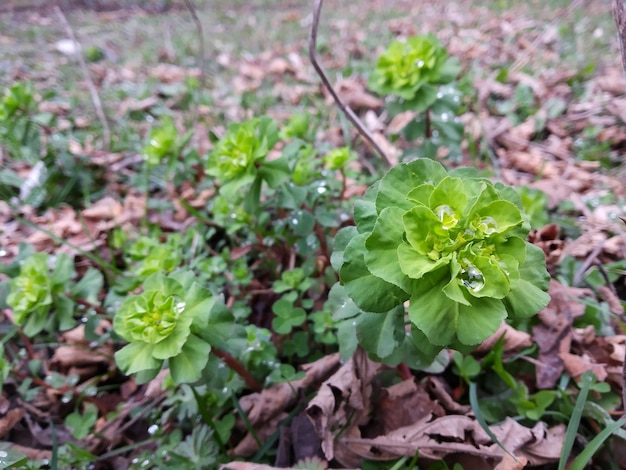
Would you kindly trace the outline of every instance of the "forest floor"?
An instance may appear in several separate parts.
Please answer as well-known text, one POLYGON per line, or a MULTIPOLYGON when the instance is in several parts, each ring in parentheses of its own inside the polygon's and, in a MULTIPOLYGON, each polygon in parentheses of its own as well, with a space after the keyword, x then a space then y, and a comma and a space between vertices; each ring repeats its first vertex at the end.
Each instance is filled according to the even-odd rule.
MULTIPOLYGON (((464 469, 579 468, 626 468, 623 395, 626 342, 626 85, 613 18, 607 2, 565 1, 426 2, 404 0, 329 2, 323 8, 316 50, 341 98, 356 111, 393 165, 428 155, 449 169, 470 166, 487 178, 518 188, 532 227, 528 240, 545 251, 551 301, 535 318, 508 322, 469 355, 445 349, 430 366, 394 360, 380 352, 404 343, 387 323, 357 323, 336 300, 333 240, 339 229, 353 224, 353 205, 389 168, 343 115, 321 83, 307 54, 313 4, 302 0, 199 2, 192 14, 184 1, 68 0, 58 8, 39 0, 9 0, 0 6, 0 250, 0 468, 120 469, 173 468, 273 468, 464 469), (111 328, 117 311, 142 292, 146 278, 183 269, 192 272, 213 303, 213 348, 199 381, 177 385, 165 368, 148 382, 120 371, 114 356, 127 342, 111 328), (390 112, 389 101, 367 87, 378 57, 394 39, 432 33, 461 64, 460 76, 440 90, 459 101, 455 114, 431 113, 433 133, 406 135, 400 131, 418 114, 390 112), (231 124, 265 116, 278 122, 279 139, 267 160, 290 159, 291 180, 283 186, 264 185, 254 210, 226 198, 206 159, 231 124), (32 310, 18 316, 14 292, 32 290, 32 310), (350 147, 352 160, 340 168, 328 164, 333 149, 350 147)), ((243 184, 234 193, 254 193, 243 184)))

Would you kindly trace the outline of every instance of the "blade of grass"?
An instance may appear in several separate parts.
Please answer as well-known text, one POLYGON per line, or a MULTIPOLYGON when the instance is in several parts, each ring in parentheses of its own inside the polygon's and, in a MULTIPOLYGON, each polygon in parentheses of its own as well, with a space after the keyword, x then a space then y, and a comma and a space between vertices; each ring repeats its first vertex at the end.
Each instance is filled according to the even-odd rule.
POLYGON ((594 381, 594 375, 590 372, 585 372, 581 378, 581 388, 569 423, 566 432, 558 467, 558 470, 564 470, 566 466, 568 458, 571 453, 578 430, 589 391, 590 388, 594 381))
POLYGON ((612 423, 606 427, 590 442, 587 445, 570 466, 568 470, 584 470, 588 462, 592 459, 595 454, 609 437, 623 426, 626 422, 626 418, 622 418, 619 420, 612 423))
POLYGON ((249 420, 248 417, 241 407, 239 401, 235 395, 232 395, 234 405, 242 419, 247 430, 248 430, 258 446, 261 448, 262 444, 252 424, 249 420))
POLYGON ((477 420, 483 429, 487 434, 492 441, 497 445, 505 452, 514 459, 515 462, 518 462, 516 457, 507 449, 504 446, 495 435, 488 425, 480 408, 478 403, 477 390, 477 386, 476 382, 470 381, 469 384, 469 398, 472 409, 477 420))

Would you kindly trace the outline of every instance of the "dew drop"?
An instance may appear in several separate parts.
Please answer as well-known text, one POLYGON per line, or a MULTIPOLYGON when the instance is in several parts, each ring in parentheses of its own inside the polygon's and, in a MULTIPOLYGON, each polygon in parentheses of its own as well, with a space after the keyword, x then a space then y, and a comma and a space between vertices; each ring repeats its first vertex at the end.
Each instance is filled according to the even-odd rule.
POLYGON ((484 277, 481 271, 475 266, 466 259, 462 261, 465 263, 466 267, 461 270, 461 280, 464 286, 473 293, 477 293, 483 289, 485 284, 484 277))
POLYGON ((293 225, 297 226, 299 223, 298 219, 294 218, 291 221, 293 225))
POLYGON ((158 430, 159 429, 158 425, 154 424, 153 424, 147 430, 150 435, 154 435, 158 430))
POLYGON ((448 230, 452 228, 457 225, 458 221, 455 211, 451 207, 447 205, 439 205, 435 210, 436 217, 441 221, 443 229, 448 230))
POLYGON ((436 98, 439 99, 443 98, 443 94, 440 90, 438 93, 437 91, 436 98))
POLYGON ((0 458, 4 458, 8 457, 8 453, 5 451, 0 451, 0 458))
POLYGON ((440 117, 442 122, 447 122, 449 120, 449 116, 448 113, 442 113, 440 117))
POLYGON ((3 257, 7 255, 7 251, 3 248, 0 248, 0 257, 3 257))
POLYGON ((328 189, 324 186, 319 186, 317 189, 318 194, 324 194, 327 190, 328 189))
POLYGON ((490 235, 498 231, 498 225, 495 219, 489 216, 488 216, 481 219, 479 226, 480 230, 486 235, 490 235))
POLYGON ((423 60, 419 59, 417 61, 416 59, 415 65, 419 68, 420 68, 424 67, 425 63, 423 60))

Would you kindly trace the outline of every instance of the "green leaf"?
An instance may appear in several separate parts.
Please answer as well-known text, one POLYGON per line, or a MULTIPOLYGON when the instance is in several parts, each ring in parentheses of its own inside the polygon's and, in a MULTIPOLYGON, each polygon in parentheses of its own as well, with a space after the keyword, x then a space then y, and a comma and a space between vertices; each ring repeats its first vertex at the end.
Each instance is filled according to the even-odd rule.
POLYGON ((98 300, 98 296, 104 285, 104 279, 102 273, 98 270, 90 267, 80 280, 73 286, 71 294, 75 297, 81 298, 95 304, 98 300))
POLYGON ((399 254, 398 247, 402 242, 404 235, 402 220, 403 210, 396 207, 388 207, 383 210, 377 220, 373 230, 366 240, 365 245, 366 250, 364 254, 365 263, 372 274, 407 291, 410 289, 410 281, 407 277, 399 268, 399 254))
POLYGON ((335 283, 330 290, 327 303, 325 305, 331 312, 332 317, 335 321, 354 317, 362 311, 359 308, 348 295, 344 286, 339 283, 335 283))
POLYGON ((59 331, 63 331, 68 330, 76 326, 73 316, 74 310, 74 301, 64 296, 60 295, 55 297, 54 304, 55 307, 54 320, 59 331))
POLYGON ((289 179, 291 173, 289 168, 287 158, 281 157, 273 160, 266 160, 258 170, 258 174, 273 190, 289 179))
POLYGON ((331 256, 331 265, 335 271, 339 272, 344 262, 344 253, 345 249, 353 238, 358 234, 356 227, 351 226, 340 229, 335 236, 333 243, 333 252, 331 256))
POLYGON ((127 375, 133 374, 143 370, 159 369, 163 361, 159 361, 153 357, 153 345, 147 343, 135 342, 127 345, 117 351, 114 355, 117 364, 121 371, 127 375))
POLYGON ((519 270, 519 279, 511 281, 511 291, 503 300, 509 315, 515 318, 526 318, 533 315, 549 304, 550 296, 544 290, 548 289, 550 278, 545 268, 545 257, 543 251, 536 246, 527 243, 527 249, 526 258, 519 270))
POLYGON ((65 419, 65 424, 72 432, 72 436, 77 439, 82 439, 88 435, 91 431, 98 418, 98 408, 92 403, 85 403, 84 407, 84 411, 82 414, 76 411, 68 415, 65 419))
POLYGON ((222 296, 219 296, 216 302, 210 312, 206 328, 202 329, 192 326, 192 332, 201 337, 210 344, 216 347, 222 347, 235 333, 236 329, 241 327, 235 324, 235 318, 231 310, 224 303, 222 296))
POLYGON ((192 334, 185 343, 180 354, 169 359, 170 372, 173 380, 177 384, 194 382, 198 380, 209 359, 209 354, 211 350, 211 346, 200 338, 192 334))
POLYGON ((199 283, 194 282, 187 291, 184 298, 185 304, 184 316, 192 316, 192 326, 201 329, 208 327, 209 320, 211 316, 211 311, 215 303, 215 299, 209 289, 202 287, 199 283))
POLYGON ((413 208, 414 204, 406 197, 414 188, 425 183, 436 185, 446 176, 446 172, 442 165, 430 159, 420 159, 412 162, 400 164, 394 167, 381 179, 378 190, 376 200, 376 208, 379 213, 386 207, 395 206, 404 209, 405 211, 413 208))
POLYGON ((348 293, 358 306, 365 311, 381 313, 388 311, 407 300, 409 296, 400 288, 372 274, 368 269, 365 263, 364 256, 366 252, 365 245, 365 238, 367 234, 360 234, 352 239, 344 251, 344 263, 340 271, 340 277, 348 293))
POLYGON ((370 232, 372 231, 378 215, 376 208, 376 198, 380 181, 378 181, 367 189, 363 197, 359 199, 355 202, 354 213, 354 217, 359 233, 370 232))
POLYGON ((63 290, 66 288, 66 284, 70 281, 74 273, 74 267, 73 260, 67 255, 61 252, 57 257, 54 270, 52 274, 53 289, 55 292, 59 289, 63 290))
POLYGON ((15 450, 11 447, 13 443, 9 442, 0 442, 0 451, 3 453, 0 457, 0 468, 6 469, 21 468, 29 463, 29 459, 23 454, 15 450))
POLYGON ((443 346, 451 345, 457 339, 462 345, 476 345, 483 341, 496 331, 502 321, 506 316, 506 311, 501 301, 496 299, 482 298, 472 299, 470 306, 452 302, 443 291, 446 283, 445 278, 438 283, 426 283, 426 278, 420 291, 412 296, 408 312, 411 320, 426 336, 432 344, 443 346))
POLYGON ((380 358, 388 357, 398 347, 405 337, 404 318, 404 310, 403 306, 399 306, 386 313, 363 313, 359 318, 356 329, 359 343, 364 349, 380 358))

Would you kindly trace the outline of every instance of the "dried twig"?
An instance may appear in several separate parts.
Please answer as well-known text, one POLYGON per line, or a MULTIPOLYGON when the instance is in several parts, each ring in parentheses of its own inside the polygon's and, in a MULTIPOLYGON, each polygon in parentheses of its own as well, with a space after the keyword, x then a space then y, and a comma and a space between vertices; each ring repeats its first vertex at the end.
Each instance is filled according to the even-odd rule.
POLYGON ((623 0, 613 0, 613 14, 614 18, 617 28, 618 38, 618 42, 620 51, 621 59, 624 71, 626 72, 626 12, 624 8, 623 0))
MULTIPOLYGON (((626 75, 626 13, 624 7, 623 0, 613 0, 613 14, 617 29, 618 37, 618 41, 623 69, 626 75)), ((623 363, 622 378, 622 403, 624 415, 626 416, 626 351, 625 351, 623 363)), ((621 219, 626 225, 626 219, 622 218, 621 219)))
POLYGON ((317 34, 320 18, 323 0, 315 0, 315 4, 313 14, 313 20, 309 40, 309 57, 312 64, 324 85, 332 96, 337 105, 355 127, 360 134, 376 151, 384 160, 389 167, 393 166, 388 157, 374 139, 372 135, 369 131, 363 124, 350 107, 343 102, 332 85, 327 75, 319 63, 316 54, 317 34))
MULTIPOLYGON (((108 150, 110 145, 110 131, 106 116, 103 110, 101 101, 94 83, 90 75, 89 70, 80 51, 80 47, 78 47, 79 51, 76 53, 80 67, 88 87, 97 116, 103 129, 103 146, 104 150, 108 150)), ((61 9, 55 4, 55 12, 69 37, 76 46, 80 45, 77 40, 75 35, 66 17, 61 9)))
POLYGON ((201 94, 205 87, 206 76, 205 67, 206 62, 205 57, 205 46, 203 26, 197 14, 197 11, 192 0, 183 0, 192 17, 196 28, 199 43, 198 58, 198 64, 200 71, 199 80, 199 84, 197 92, 197 101, 194 108, 193 119, 193 125, 192 129, 194 129, 198 121, 200 101, 201 94))

